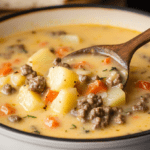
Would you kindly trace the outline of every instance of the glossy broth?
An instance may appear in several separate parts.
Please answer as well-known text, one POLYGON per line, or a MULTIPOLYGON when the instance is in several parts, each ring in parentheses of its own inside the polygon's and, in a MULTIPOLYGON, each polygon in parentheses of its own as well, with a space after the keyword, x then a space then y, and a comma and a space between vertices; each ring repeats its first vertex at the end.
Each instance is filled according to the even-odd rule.
MULTIPOLYGON (((0 39, 0 46, 1 48, 0 53, 4 53, 8 48, 8 46, 18 44, 24 44, 26 49, 29 53, 17 53, 9 59, 4 58, 0 54, 0 64, 8 62, 16 62, 12 65, 14 71, 18 70, 21 66, 25 64, 30 56, 40 49, 46 47, 50 49, 50 50, 65 46, 70 48, 69 53, 78 50, 82 48, 87 47, 94 45, 117 44, 125 42, 129 40, 139 34, 139 32, 126 29, 108 26, 94 25, 69 25, 67 26, 60 26, 52 27, 44 29, 40 29, 36 31, 30 31, 23 33, 19 33, 15 35, 12 35, 3 39, 0 39), (50 36, 50 31, 61 31, 59 30, 72 34, 78 35, 80 38, 80 42, 78 43, 67 42, 54 37, 50 36), (19 58, 18 62, 15 60, 19 58)), ((57 116, 60 122, 60 126, 56 128, 50 129, 44 125, 44 118, 52 113, 51 111, 42 109, 35 111, 31 112, 27 112, 17 103, 16 99, 18 92, 8 96, 7 96, 0 92, 0 106, 6 103, 10 104, 17 109, 16 114, 24 118, 21 122, 17 123, 13 123, 9 122, 6 116, 0 116, 0 123, 4 124, 11 127, 28 132, 33 133, 31 126, 36 126, 36 128, 40 133, 42 135, 65 138, 82 138, 86 139, 97 138, 106 138, 119 136, 131 134, 144 131, 150 129, 150 115, 148 111, 144 112, 136 112, 131 115, 126 117, 126 123, 122 125, 111 124, 111 125, 104 129, 91 130, 91 123, 82 123, 70 114, 62 115, 57 116), (26 117, 28 115, 36 116, 36 118, 26 117), (77 128, 71 128, 74 124, 77 128), (85 130, 90 131, 86 133, 85 130)), ((130 67, 130 77, 127 85, 125 89, 126 93, 126 105, 122 106, 125 112, 130 111, 132 106, 137 102, 139 97, 150 92, 147 90, 145 90, 135 87, 135 83, 139 80, 150 81, 150 42, 137 51, 134 55, 130 67)), ((67 61, 68 63, 77 62, 84 60, 90 62, 97 69, 91 69, 94 73, 99 75, 102 77, 107 77, 110 70, 113 64, 107 66, 103 65, 103 61, 104 57, 94 56, 79 56, 79 57, 71 59, 67 61)), ((117 67, 121 69, 121 66, 117 65, 117 67)), ((149 103, 146 104, 150 107, 149 103)), ((18 86, 17 91, 18 91, 19 87, 18 86)))

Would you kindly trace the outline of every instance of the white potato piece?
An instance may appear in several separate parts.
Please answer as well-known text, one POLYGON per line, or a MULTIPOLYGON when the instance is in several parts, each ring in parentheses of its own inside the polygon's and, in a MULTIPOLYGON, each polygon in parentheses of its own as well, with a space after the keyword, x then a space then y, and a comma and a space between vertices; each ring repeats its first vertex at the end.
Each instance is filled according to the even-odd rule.
POLYGON ((81 40, 80 40, 79 36, 71 34, 67 34, 65 35, 61 35, 59 38, 64 42, 70 42, 75 44, 79 44, 81 40))
POLYGON ((77 69, 75 70, 78 75, 91 75, 93 73, 91 71, 87 70, 79 69, 77 69))
POLYGON ((48 80, 47 83, 49 87, 50 85, 51 90, 57 91, 61 91, 60 90, 65 88, 74 87, 74 86, 78 80, 78 75, 73 71, 63 67, 57 66, 55 67, 50 68, 48 76, 47 75, 48 80))
POLYGON ((11 74, 11 83, 15 86, 20 86, 24 84, 25 82, 26 77, 21 75, 20 73, 15 73, 11 74))
POLYGON ((78 93, 76 88, 69 88, 65 89, 62 89, 59 93, 55 100, 52 103, 50 108, 57 114, 65 114, 69 112, 70 110, 76 106, 77 102, 78 93))
POLYGON ((42 49, 41 49, 32 55, 29 59, 27 64, 33 67, 32 68, 32 69, 37 72, 37 73, 41 75, 45 75, 50 67, 54 66, 53 65, 52 63, 56 57, 53 53, 52 54, 48 48, 44 48, 42 49))
POLYGON ((28 90, 28 86, 22 86, 19 91, 19 93, 17 99, 17 100, 22 107, 27 111, 32 111, 42 108, 44 105, 40 97, 40 95, 32 91, 30 91, 28 90))
POLYGON ((117 87, 115 87, 111 88, 107 93, 107 97, 104 99, 104 103, 108 106, 112 106, 113 107, 121 105, 124 105, 126 102, 125 96, 125 92, 121 89, 117 87))
POLYGON ((10 75, 6 76, 0 77, 0 88, 4 86, 6 84, 10 84, 10 75))
POLYGON ((114 80, 117 76, 118 75, 117 71, 111 71, 111 74, 110 72, 109 76, 107 80, 114 80))

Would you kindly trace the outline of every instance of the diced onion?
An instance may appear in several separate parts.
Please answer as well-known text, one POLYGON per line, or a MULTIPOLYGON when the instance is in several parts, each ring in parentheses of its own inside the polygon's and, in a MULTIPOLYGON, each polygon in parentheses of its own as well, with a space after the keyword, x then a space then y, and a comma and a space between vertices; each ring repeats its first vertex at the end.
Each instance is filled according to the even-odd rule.
POLYGON ((107 98, 108 95, 107 92, 102 92, 104 93, 98 93, 97 95, 101 96, 103 98, 101 99, 106 98, 107 98))

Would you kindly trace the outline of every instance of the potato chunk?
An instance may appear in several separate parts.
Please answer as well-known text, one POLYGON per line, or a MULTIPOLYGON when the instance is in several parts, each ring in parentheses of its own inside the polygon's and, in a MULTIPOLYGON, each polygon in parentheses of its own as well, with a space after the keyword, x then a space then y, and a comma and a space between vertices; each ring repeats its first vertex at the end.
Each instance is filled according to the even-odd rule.
POLYGON ((62 89, 59 93, 55 100, 52 102, 51 107, 51 108, 55 113, 60 114, 64 114, 68 113, 71 109, 75 107, 77 103, 78 92, 77 92, 76 88, 68 88, 66 89, 62 89))
POLYGON ((15 73, 11 74, 11 81, 14 86, 20 86, 24 84, 25 82, 25 78, 26 80, 25 76, 23 76, 19 73, 15 73))
POLYGON ((10 82, 10 75, 6 76, 0 77, 0 88, 4 86, 5 84, 9 84, 10 82))
POLYGON ((45 75, 49 68, 53 66, 52 61, 53 63, 53 61, 56 57, 53 53, 52 54, 48 48, 44 48, 42 49, 41 49, 34 54, 30 57, 27 64, 33 67, 32 68, 32 69, 37 72, 37 73, 41 75, 45 75))
POLYGON ((60 38, 63 42, 70 42, 75 44, 79 44, 81 40, 80 40, 79 36, 75 35, 67 34, 65 35, 61 35, 60 38))
POLYGON ((75 70, 78 75, 91 75, 93 73, 91 71, 87 70, 79 69, 77 69, 75 70))
POLYGON ((122 89, 115 87, 111 88, 107 93, 107 98, 104 99, 104 103, 109 106, 112 106, 113 107, 125 104, 126 100, 125 99, 125 93, 122 89))
POLYGON ((78 75, 73 71, 63 67, 57 66, 55 67, 50 68, 48 76, 48 82, 47 82, 51 89, 52 90, 56 91, 60 91, 62 89, 71 87, 73 88, 75 84, 78 80, 78 75))
POLYGON ((32 91, 30 91, 28 90, 28 86, 22 86, 20 89, 17 99, 20 105, 27 111, 31 111, 39 109, 43 107, 44 105, 42 101, 41 100, 40 95, 39 95, 36 93, 32 91))

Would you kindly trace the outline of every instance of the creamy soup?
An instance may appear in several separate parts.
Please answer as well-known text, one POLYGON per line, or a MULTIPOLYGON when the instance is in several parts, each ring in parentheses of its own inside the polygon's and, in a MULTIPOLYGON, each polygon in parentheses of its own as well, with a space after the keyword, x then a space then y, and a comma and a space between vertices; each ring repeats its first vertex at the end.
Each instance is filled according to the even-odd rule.
POLYGON ((139 32, 126 29, 108 26, 94 25, 69 25, 67 26, 59 26, 11 35, 5 38, 0 38, 0 99, 0 123, 1 123, 16 129, 31 133, 55 137, 68 138, 82 138, 86 139, 97 138, 105 138, 126 135, 149 130, 150 118, 149 108, 150 92, 149 94, 150 86, 150 43, 147 44, 138 50, 134 55, 131 62, 128 82, 124 90, 123 85, 127 76, 127 71, 111 58, 105 56, 94 54, 82 54, 77 56, 63 57, 68 54, 77 50, 94 45, 117 44, 125 42, 138 35, 139 32))

